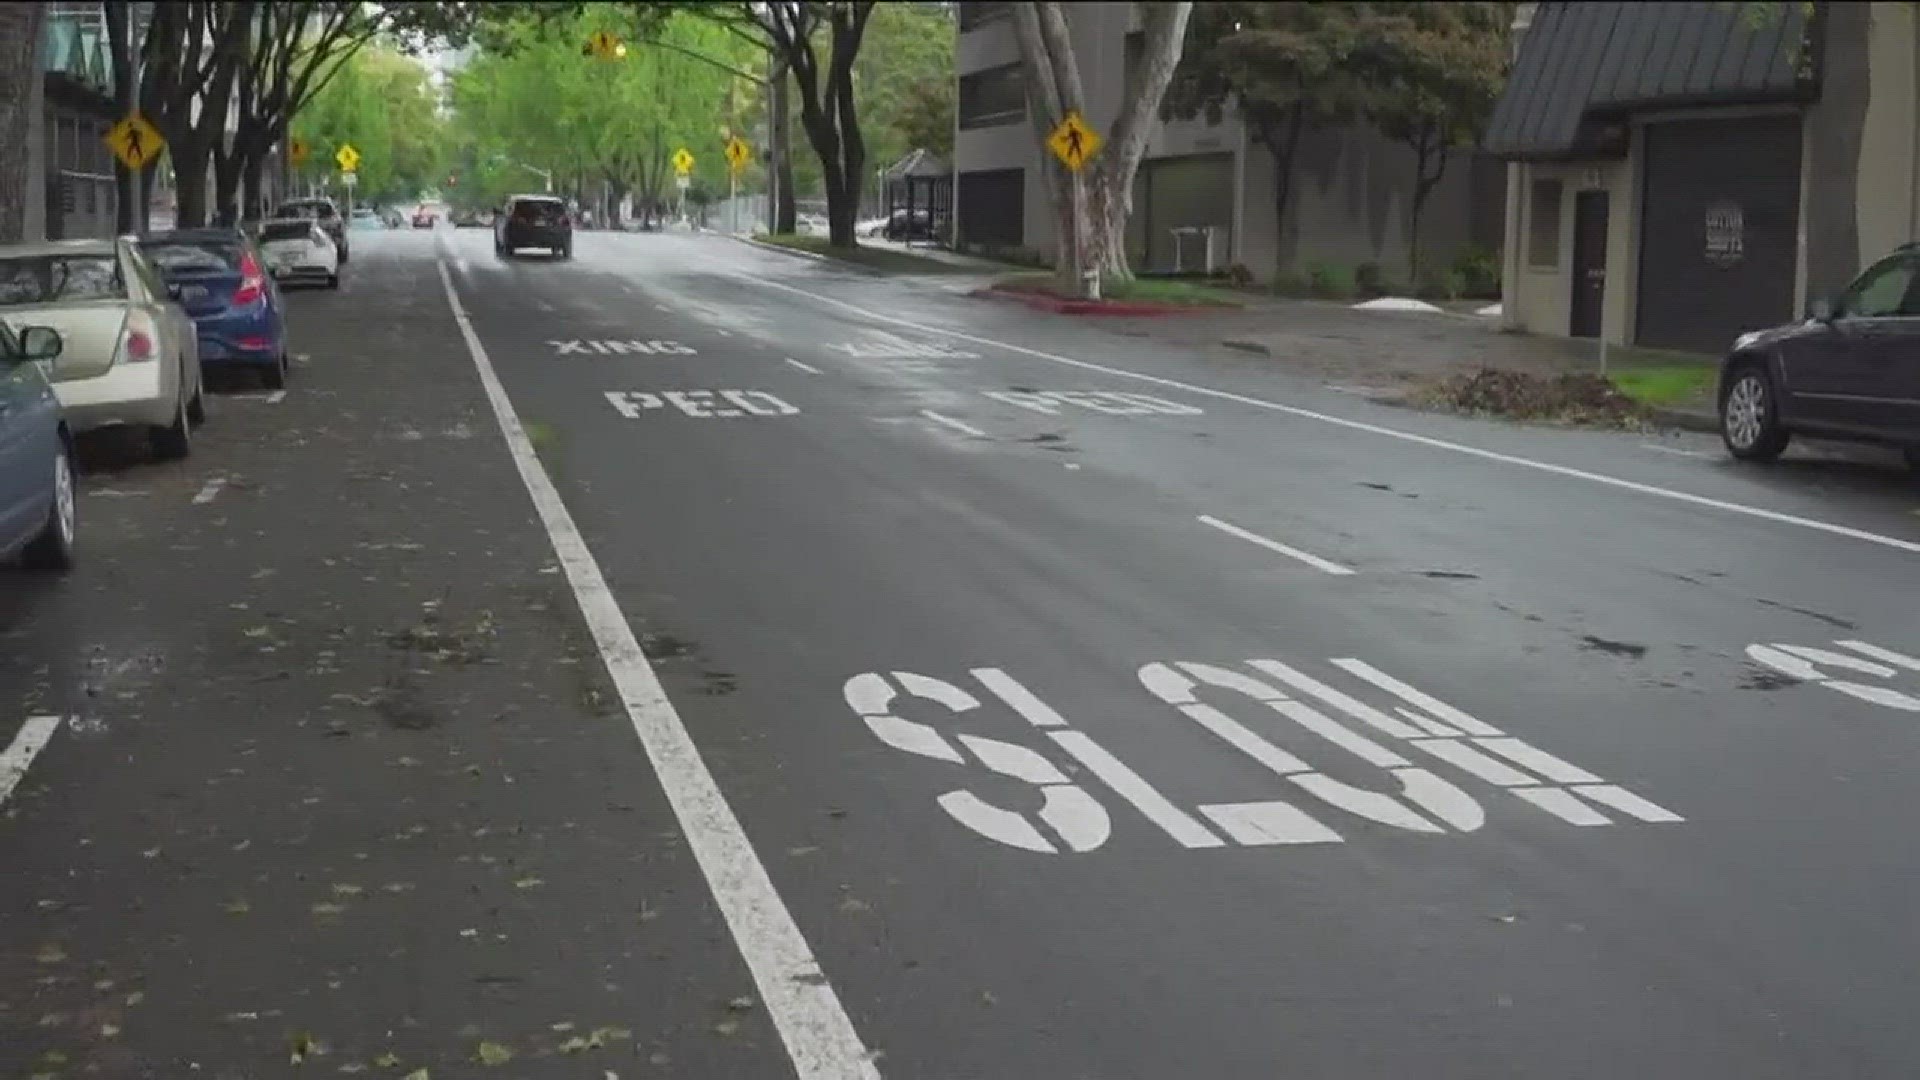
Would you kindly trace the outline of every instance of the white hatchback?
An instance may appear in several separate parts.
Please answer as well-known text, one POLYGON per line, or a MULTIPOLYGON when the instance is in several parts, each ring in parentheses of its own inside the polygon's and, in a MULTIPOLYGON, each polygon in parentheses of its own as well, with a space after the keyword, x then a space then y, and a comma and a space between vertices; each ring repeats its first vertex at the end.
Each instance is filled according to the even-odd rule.
POLYGON ((316 221, 309 219, 273 219, 260 224, 257 235, 258 245, 266 261, 268 271, 276 280, 288 285, 300 282, 321 283, 331 289, 339 288, 339 257, 336 245, 316 221))

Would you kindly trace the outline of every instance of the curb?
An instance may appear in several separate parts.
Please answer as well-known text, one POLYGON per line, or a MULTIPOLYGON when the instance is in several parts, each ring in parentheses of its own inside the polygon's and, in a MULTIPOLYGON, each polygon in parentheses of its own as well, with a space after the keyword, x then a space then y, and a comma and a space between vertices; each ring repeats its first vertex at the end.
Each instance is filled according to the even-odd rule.
POLYGON ((1713 414, 1684 410, 1664 409, 1656 408, 1649 411, 1650 418, 1653 422, 1682 430, 1707 434, 1720 434, 1719 418, 1713 414))
POLYGON ((807 259, 819 262, 838 261, 831 260, 826 256, 757 240, 750 237, 734 234, 730 237, 737 241, 760 249, 807 259))
POLYGON ((1030 308, 1055 314, 1150 317, 1231 311, 1240 309, 1143 302, 1072 300, 995 286, 972 290, 969 295, 979 298, 1007 300, 1024 304, 1030 308))

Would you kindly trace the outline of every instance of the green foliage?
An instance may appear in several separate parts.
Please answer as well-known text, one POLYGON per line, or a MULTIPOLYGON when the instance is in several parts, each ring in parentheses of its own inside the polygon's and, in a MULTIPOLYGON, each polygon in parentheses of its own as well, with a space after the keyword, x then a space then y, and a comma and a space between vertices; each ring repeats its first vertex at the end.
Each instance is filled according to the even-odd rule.
POLYGON ((1499 253, 1482 247, 1469 246, 1458 253, 1450 269, 1460 275, 1462 283, 1461 295, 1478 299, 1498 299, 1501 294, 1502 265, 1499 253))
POLYGON ((1329 299, 1351 299, 1356 293, 1356 282, 1353 270, 1341 264, 1318 262, 1308 268, 1308 285, 1313 296, 1329 299))
POLYGON ((372 46, 349 57, 335 76, 292 121, 291 134, 307 141, 311 156, 301 171, 315 177, 334 172, 333 155, 339 146, 351 143, 362 155, 356 199, 363 202, 383 202, 407 198, 439 179, 448 162, 446 127, 436 111, 437 101, 424 67, 406 55, 372 46))
POLYGON ((949 160, 954 136, 954 47, 956 31, 948 5, 923 3, 884 3, 875 6, 854 71, 856 98, 872 162, 887 166, 921 147, 949 160))

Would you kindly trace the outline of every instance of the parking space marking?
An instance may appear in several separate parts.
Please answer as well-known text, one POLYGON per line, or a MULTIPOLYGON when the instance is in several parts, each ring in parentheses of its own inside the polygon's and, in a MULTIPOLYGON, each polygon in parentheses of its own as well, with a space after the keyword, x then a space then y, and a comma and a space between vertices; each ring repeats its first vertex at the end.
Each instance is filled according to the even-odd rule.
POLYGON ((1283 544, 1208 515, 1200 515, 1197 520, 1221 531, 1296 560, 1333 575, 1351 575, 1355 573, 1353 569, 1283 544))
POLYGON ((58 716, 35 716, 27 719, 5 751, 0 753, 0 806, 4 804, 37 756, 45 747, 61 723, 58 716))
POLYGON ((989 438, 988 434, 979 428, 929 410, 923 410, 921 415, 960 433, 979 438, 989 438))
POLYGON ((794 358, 785 358, 786 363, 800 370, 809 374, 818 375, 822 374, 821 370, 811 366, 794 358))
POLYGON ((192 500, 193 505, 202 505, 212 502, 228 482, 226 477, 214 477, 206 482, 192 500))

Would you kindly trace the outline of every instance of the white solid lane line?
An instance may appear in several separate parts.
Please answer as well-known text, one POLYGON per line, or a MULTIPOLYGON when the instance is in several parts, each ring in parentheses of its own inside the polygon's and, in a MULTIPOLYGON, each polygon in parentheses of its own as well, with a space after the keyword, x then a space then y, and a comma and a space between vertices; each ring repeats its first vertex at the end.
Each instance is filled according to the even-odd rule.
POLYGON ((1353 420, 1256 397, 1090 362, 953 330, 872 312, 844 301, 752 275, 735 274, 740 280, 802 296, 852 313, 871 320, 1005 350, 1069 366, 1265 409, 1341 427, 1487 460, 1596 483, 1624 490, 1859 540, 1920 555, 1920 543, 1806 517, 1655 486, 1595 472, 1512 455, 1362 421, 1353 420))
POLYGON ((821 370, 807 364, 791 357, 785 359, 786 363, 804 372, 815 375, 822 374, 821 370))
POLYGON ((226 477, 214 477, 207 482, 192 499, 193 505, 203 505, 211 502, 219 493, 227 482, 226 477))
POLYGON ((930 410, 923 410, 922 415, 951 429, 970 436, 982 438, 989 437, 985 431, 963 422, 937 413, 930 410))
POLYGON ((0 806, 4 804, 35 758, 50 740, 60 723, 59 716, 36 716, 27 719, 5 751, 0 753, 0 806))
POLYGON ((782 1039, 800 1080, 879 1080, 879 1072, 811 950, 642 651, 601 570, 539 459, 459 298, 444 261, 438 266, 446 295, 514 463, 545 528, 586 623, 679 824, 782 1039))
POLYGON ((1355 573, 1353 569, 1283 544, 1208 515, 1199 515, 1198 520, 1204 524, 1267 549, 1302 562, 1333 575, 1351 575, 1355 573))

